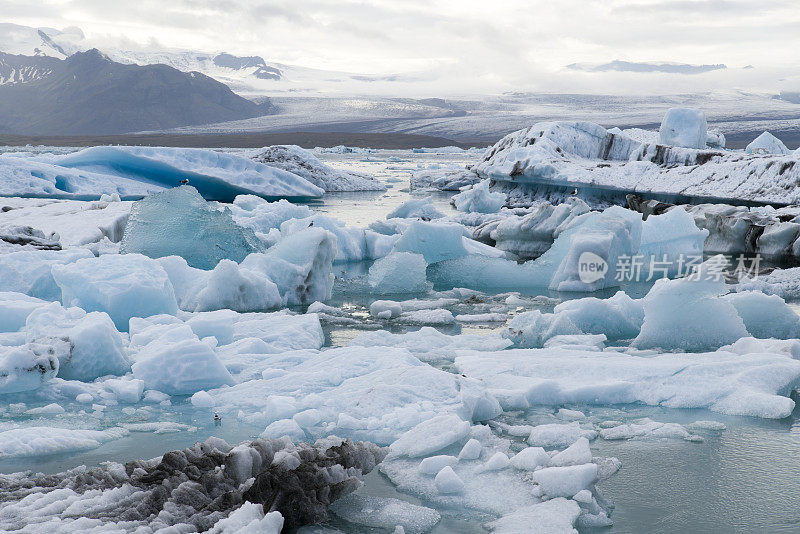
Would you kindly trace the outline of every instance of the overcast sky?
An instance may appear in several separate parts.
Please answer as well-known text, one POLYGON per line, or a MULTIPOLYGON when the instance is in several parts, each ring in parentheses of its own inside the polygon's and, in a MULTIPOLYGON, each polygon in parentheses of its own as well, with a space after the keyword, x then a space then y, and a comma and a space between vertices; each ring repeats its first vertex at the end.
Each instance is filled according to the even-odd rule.
POLYGON ((0 0, 0 16, 4 21, 31 26, 80 27, 90 41, 131 47, 154 46, 261 55, 271 61, 325 69, 374 74, 412 73, 421 78, 434 80, 445 92, 498 91, 596 91, 608 93, 672 92, 721 88, 761 89, 800 88, 800 10, 796 0, 549 0, 366 0, 0 0), (728 67, 700 74, 636 73, 594 68, 614 60, 701 65, 724 64, 728 67))

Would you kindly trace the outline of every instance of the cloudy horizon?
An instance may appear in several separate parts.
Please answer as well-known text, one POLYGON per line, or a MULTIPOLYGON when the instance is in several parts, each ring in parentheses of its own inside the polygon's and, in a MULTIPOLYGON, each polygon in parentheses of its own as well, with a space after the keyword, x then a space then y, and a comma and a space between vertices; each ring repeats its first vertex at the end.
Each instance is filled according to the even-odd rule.
POLYGON ((402 79, 441 94, 497 93, 507 91, 568 92, 596 92, 610 94, 661 94, 729 89, 771 92, 800 89, 800 61, 789 52, 800 42, 800 12, 790 0, 758 5, 738 0, 614 0, 607 2, 568 0, 559 3, 508 1, 490 4, 476 1, 407 0, 401 3, 379 0, 370 2, 319 0, 249 2, 245 0, 177 0, 168 4, 147 0, 110 5, 100 0, 50 0, 34 3, 18 0, 1 0, 3 21, 34 27, 80 27, 90 44, 125 49, 182 49, 262 56, 269 62, 376 76, 401 75, 402 79))

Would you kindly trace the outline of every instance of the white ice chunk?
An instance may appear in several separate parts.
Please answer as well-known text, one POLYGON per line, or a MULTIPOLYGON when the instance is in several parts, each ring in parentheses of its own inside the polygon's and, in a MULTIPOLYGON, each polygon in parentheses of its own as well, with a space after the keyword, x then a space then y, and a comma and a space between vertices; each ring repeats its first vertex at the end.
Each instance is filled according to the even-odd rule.
POLYGON ((34 426, 0 431, 0 455, 6 458, 13 457, 42 456, 42 455, 74 452, 96 448, 105 442, 121 438, 127 434, 127 430, 120 428, 112 428, 105 430, 89 430, 34 426))
POLYGON ((476 439, 472 438, 464 445, 458 455, 458 459, 463 460, 475 460, 479 458, 482 452, 483 447, 480 442, 476 439))
POLYGON ((577 532, 573 526, 581 512, 581 508, 575 501, 562 498, 556 498, 532 506, 521 508, 487 524, 490 530, 496 534, 573 534, 577 532))
POLYGON ((458 463, 459 459, 458 457, 447 455, 438 455, 429 457, 423 459, 418 468, 420 473, 430 475, 435 475, 446 466, 452 466, 458 463))
POLYGON ((0 278, 0 291, 17 292, 23 293, 46 300, 61 300, 61 290, 54 280, 51 270, 52 266, 72 263, 80 259, 93 257, 92 253, 85 249, 70 249, 61 251, 49 250, 24 250, 0 255, 0 271, 4 274, 0 278))
POLYGON ((60 362, 59 377, 67 379, 89 381, 104 375, 120 375, 129 371, 130 365, 125 350, 123 339, 108 315, 100 312, 87 313, 81 308, 64 308, 57 302, 36 309, 27 318, 25 329, 25 338, 28 343, 44 348, 51 354, 56 355, 60 362))
POLYGON ((391 454, 413 457, 422 457, 441 450, 450 445, 466 438, 470 430, 470 424, 454 415, 441 415, 430 419, 421 423, 402 435, 390 445, 391 454))
POLYGON ((201 342, 188 326, 176 325, 161 336, 141 348, 135 356, 135 362, 132 367, 134 377, 143 380, 147 389, 154 389, 172 395, 192 394, 200 390, 206 390, 224 385, 233 385, 233 379, 228 371, 208 344, 201 342))
POLYGON ((498 212, 503 206, 506 200, 506 196, 501 192, 489 192, 489 180, 484 180, 454 196, 453 195, 452 200, 457 210, 465 212, 494 213, 498 212))
POLYGON ((783 339, 800 338, 800 317, 785 302, 782 298, 776 295, 769 295, 756 291, 745 291, 727 295, 725 299, 733 304, 738 314, 742 319, 747 330, 755 338, 774 338, 783 339))
POLYGON ((707 123, 705 115, 701 110, 690 108, 671 108, 666 113, 660 126, 658 143, 664 145, 701 149, 706 148, 707 132, 707 123))
POLYGON ((370 315, 386 319, 397 318, 402 312, 402 306, 398 303, 394 301, 382 300, 375 300, 370 306, 370 315))
POLYGON ((412 199, 407 201, 400 206, 396 208, 387 215, 385 219, 402 218, 421 218, 425 220, 435 219, 444 217, 444 215, 435 208, 432 203, 432 197, 424 197, 426 198, 412 199))
POLYGON ((240 265, 243 268, 262 273, 276 284, 280 293, 287 304, 309 304, 315 301, 327 301, 332 293, 334 276, 331 271, 336 252, 336 237, 329 232, 320 228, 307 228, 283 239, 264 254, 255 253, 248 256, 240 265))
POLYGON ((431 289, 432 285, 426 281, 426 272, 427 264, 422 255, 406 252, 393 252, 378 260, 370 267, 368 277, 369 285, 376 294, 391 294, 425 292, 431 289))
POLYGON ((800 362, 782 353, 765 353, 762 346, 757 351, 741 354, 721 350, 709 353, 677 353, 634 355, 613 352, 579 351, 560 348, 540 349, 516 349, 494 352, 460 351, 455 361, 455 371, 480 380, 507 410, 525 408, 535 404, 556 405, 567 403, 585 403, 599 405, 631 403, 637 402, 676 408, 705 408, 726 414, 776 418, 785 417, 793 411, 795 402, 786 396, 800 377, 800 362))
POLYGON ((0 346, 0 394, 15 393, 37 389, 56 376, 59 368, 59 359, 54 355, 46 353, 37 354, 32 346, 10 347, 0 346))
POLYGON ((764 154, 787 155, 791 152, 782 141, 766 130, 745 147, 745 152, 749 154, 764 154))
POLYGON ((67 306, 77 306, 87 311, 100 311, 108 313, 119 331, 128 331, 130 317, 145 317, 162 313, 173 314, 177 312, 177 304, 172 286, 166 273, 158 262, 140 254, 114 255, 109 254, 94 258, 81 259, 72 263, 61 265, 54 265, 52 269, 53 276, 62 292, 62 302, 67 306))
POLYGON ((462 493, 465 488, 465 484, 457 474, 453 470, 451 466, 446 466, 435 476, 435 485, 440 494, 455 494, 462 493))
POLYGON ((534 472, 531 479, 536 483, 540 485, 544 494, 551 498, 562 497, 572 497, 580 491, 587 488, 595 480, 599 466, 593 463, 561 467, 548 467, 534 472))
POLYGON ((510 465, 509 457, 504 453, 498 450, 484 465, 485 470, 490 471, 494 471, 504 469, 510 465))
POLYGON ((582 429, 577 422, 564 424, 556 423, 545 424, 536 426, 532 429, 527 441, 531 445, 546 448, 557 448, 568 447, 577 441, 582 437, 587 437, 592 438, 596 436, 596 432, 582 429))
POLYGON ((330 508, 337 516, 353 524, 380 529, 393 529, 397 526, 407 534, 423 534, 431 530, 440 519, 440 514, 433 509, 392 498, 350 494, 334 502, 330 508))
POLYGON ((241 506, 234 511, 227 517, 216 522, 208 532, 210 534, 280 534, 283 529, 284 519, 278 510, 265 514, 262 505, 248 502, 244 502, 241 506))
POLYGON ((571 445, 551 458, 548 465, 552 467, 561 466, 579 465, 588 463, 592 461, 592 456, 588 439, 581 437, 571 445))
POLYGON ((532 471, 539 467, 547 466, 551 459, 542 447, 527 447, 512 457, 510 460, 511 464, 515 469, 532 471))
POLYGON ((715 257, 705 262, 695 275, 675 280, 659 279, 642 300, 645 316, 641 331, 632 344, 638 348, 680 349, 685 351, 712 349, 728 344, 748 335, 745 326, 732 302, 718 298, 728 292, 724 278, 712 271, 715 260, 722 257, 715 257))
POLYGON ((214 399, 206 391, 202 391, 202 390, 195 393, 191 396, 191 403, 194 407, 199 408, 213 408, 215 405, 214 399))
POLYGON ((379 191, 386 190, 385 186, 371 175, 348 170, 335 169, 319 160, 312 152, 295 145, 276 145, 259 149, 249 157, 255 161, 290 172, 327 191, 379 191))

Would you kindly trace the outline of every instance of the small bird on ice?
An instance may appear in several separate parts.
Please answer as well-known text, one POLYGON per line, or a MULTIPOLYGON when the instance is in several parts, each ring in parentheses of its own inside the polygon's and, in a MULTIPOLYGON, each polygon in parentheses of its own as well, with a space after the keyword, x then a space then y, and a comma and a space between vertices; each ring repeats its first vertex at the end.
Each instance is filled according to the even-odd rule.
POLYGON ((189 182, 188 178, 183 178, 185 179, 180 180, 180 183, 184 185, 188 184, 189 182))
POLYGON ((221 417, 215 411, 214 418, 215 425, 217 425, 221 424, 221 417))

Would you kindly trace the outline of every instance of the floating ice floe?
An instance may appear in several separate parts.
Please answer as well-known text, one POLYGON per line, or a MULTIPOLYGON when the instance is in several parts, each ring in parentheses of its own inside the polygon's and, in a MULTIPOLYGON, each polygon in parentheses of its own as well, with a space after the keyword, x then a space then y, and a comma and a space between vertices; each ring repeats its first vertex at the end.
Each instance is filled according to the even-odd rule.
POLYGON ((776 295, 787 300, 796 300, 800 299, 800 267, 783 269, 776 269, 770 273, 749 277, 744 277, 736 287, 738 291, 757 291, 772 295, 776 295))
POLYGON ((440 211, 436 209, 432 202, 432 197, 427 197, 408 200, 388 214, 385 219, 402 218, 419 218, 427 220, 437 219, 445 216, 440 211))
POLYGON ((431 289, 432 285, 426 280, 426 273, 427 263, 422 255, 408 252, 393 252, 378 260, 370 267, 368 277, 369 285, 376 294, 391 294, 425 292, 431 289))
POLYGON ((504 193, 498 192, 490 192, 489 187, 489 180, 484 180, 480 182, 452 197, 452 201, 457 210, 465 212, 492 213, 496 213, 503 207, 506 198, 504 193))
POLYGON ((413 190, 421 190, 430 189, 444 191, 458 191, 463 187, 475 184, 482 179, 471 169, 466 168, 462 166, 452 165, 454 166, 439 166, 421 170, 414 172, 410 179, 410 188, 413 190))
MULTIPOLYGON (((49 426, 39 427, 33 426, 0 431, 0 457, 17 457, 36 456, 85 450, 99 447, 102 443, 114 440, 126 435, 128 431, 122 428, 110 428, 106 430, 93 430, 62 428, 49 426)), ((4 498, 5 506, 0 504, 0 509, 5 508, 10 501, 4 498)), ((0 525, 5 521, 1 518, 0 525)))
POLYGON ((296 145, 274 145, 254 151, 249 157, 255 161, 290 172, 327 191, 383 191, 387 188, 372 176, 362 173, 351 171, 335 169, 324 163, 314 156, 313 153, 296 145))
POLYGON ((116 146, 97 146, 69 154, 29 157, 5 155, 0 157, 3 178, 0 193, 5 196, 30 196, 87 200, 115 194, 125 199, 135 199, 169 188, 178 186, 186 179, 207 199, 231 202, 238 194, 254 194, 264 197, 305 198, 322 196, 325 191, 300 176, 241 157, 205 149, 156 147, 116 146))
POLYGON ((617 404, 640 402, 645 404, 679 408, 705 408, 722 413, 770 418, 785 418, 793 411, 794 403, 787 395, 800 383, 800 362, 784 354, 770 351, 763 345, 757 345, 752 352, 741 354, 725 349, 707 353, 626 354, 612 351, 585 351, 554 347, 546 349, 515 349, 497 352, 458 351, 454 367, 468 377, 479 379, 500 402, 504 409, 519 409, 538 404, 557 405, 564 403, 617 404))
POLYGON ((735 203, 751 202, 783 205, 800 203, 800 190, 796 186, 800 170, 793 156, 763 156, 698 148, 688 148, 638 141, 624 134, 610 132, 597 124, 586 122, 544 122, 508 135, 493 146, 474 168, 480 177, 493 179, 498 189, 509 194, 509 204, 531 205, 535 199, 563 200, 574 193, 593 204, 623 203, 626 194, 635 193, 666 202, 682 202, 712 199, 735 203))
POLYGON ((4 224, 27 227, 40 231, 48 237, 48 241, 54 241, 62 248, 95 244, 102 242, 115 243, 121 241, 130 209, 130 202, 119 201, 119 195, 104 195, 102 199, 90 202, 67 200, 57 200, 45 199, 37 200, 13 198, 4 199, 0 202, 4 207, 2 218, 4 224))
POLYGON ((247 422, 266 425, 269 436, 283 435, 293 420, 307 438, 328 435, 332 433, 388 445, 407 430, 439 413, 457 414, 465 420, 482 420, 496 416, 501 411, 496 401, 477 384, 424 364, 404 349, 387 347, 381 349, 381 358, 375 358, 375 348, 354 346, 320 351, 303 351, 289 352, 255 361, 246 373, 251 374, 257 369, 271 369, 259 379, 244 381, 231 387, 207 390, 213 398, 218 412, 236 414, 240 411, 247 422), (315 417, 306 417, 308 410, 314 410, 315 417))
POLYGON ((749 154, 783 155, 789 155, 791 152, 782 141, 769 132, 765 131, 757 137, 757 138, 747 145, 745 152, 749 154))
POLYGON ((145 317, 162 313, 173 314, 178 310, 173 288, 167 274, 157 261, 140 254, 128 254, 124 255, 105 255, 81 259, 70 263, 52 266, 52 275, 61 290, 61 300, 68 306, 76 306, 88 311, 100 311, 108 313, 118 329, 126 331, 130 317, 145 317))

